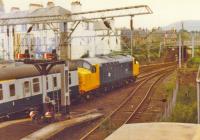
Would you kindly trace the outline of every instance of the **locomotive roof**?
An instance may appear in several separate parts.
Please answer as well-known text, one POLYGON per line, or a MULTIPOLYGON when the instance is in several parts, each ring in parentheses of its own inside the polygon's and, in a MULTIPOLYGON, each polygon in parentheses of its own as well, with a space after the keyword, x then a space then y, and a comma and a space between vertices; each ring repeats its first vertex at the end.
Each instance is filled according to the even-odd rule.
POLYGON ((101 64, 111 62, 115 62, 108 59, 104 58, 93 57, 95 58, 86 58, 82 59, 92 64, 101 64))
MULTIPOLYGON (((0 81, 10 80, 14 79, 18 79, 22 78, 38 76, 41 75, 35 67, 34 65, 19 63, 11 63, 13 64, 8 64, 0 65, 0 81)), ((60 72, 61 65, 57 65, 56 67, 55 65, 49 73, 51 74, 60 72)))
POLYGON ((92 64, 102 64, 112 62, 118 62, 120 63, 129 62, 133 60, 133 57, 132 57, 128 55, 127 56, 121 55, 117 55, 113 56, 101 56, 90 58, 86 58, 82 59, 92 64))

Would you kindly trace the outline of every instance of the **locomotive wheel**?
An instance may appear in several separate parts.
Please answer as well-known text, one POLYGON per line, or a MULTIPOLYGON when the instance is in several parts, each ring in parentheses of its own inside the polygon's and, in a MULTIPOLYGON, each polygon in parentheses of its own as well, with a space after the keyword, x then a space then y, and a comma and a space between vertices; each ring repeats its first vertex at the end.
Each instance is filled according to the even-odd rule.
POLYGON ((82 96, 81 101, 83 103, 87 102, 90 98, 91 100, 91 95, 87 94, 87 95, 82 96))

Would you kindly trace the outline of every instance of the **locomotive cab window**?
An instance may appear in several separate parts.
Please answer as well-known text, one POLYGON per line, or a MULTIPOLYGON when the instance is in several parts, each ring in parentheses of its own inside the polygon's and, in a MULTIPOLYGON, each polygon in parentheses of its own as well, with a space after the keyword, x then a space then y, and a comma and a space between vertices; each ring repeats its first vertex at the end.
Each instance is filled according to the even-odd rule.
POLYGON ((3 87, 1 83, 0 86, 0 100, 3 100, 3 87))
POLYGON ((33 81, 33 92, 35 93, 40 92, 40 85, 39 78, 34 78, 33 81))
POLYGON ((89 70, 91 69, 91 65, 88 63, 84 62, 83 65, 83 67, 89 70))
POLYGON ((93 74, 94 73, 96 72, 96 67, 85 61, 83 63, 83 68, 90 70, 93 74))
POLYGON ((15 94, 15 84, 11 84, 10 86, 9 84, 10 97, 11 97, 15 96, 16 92, 15 94))
POLYGON ((92 73, 96 73, 96 67, 94 65, 92 68, 92 73))
POLYGON ((25 95, 30 93, 30 82, 29 81, 25 81, 24 84, 24 93, 25 95))

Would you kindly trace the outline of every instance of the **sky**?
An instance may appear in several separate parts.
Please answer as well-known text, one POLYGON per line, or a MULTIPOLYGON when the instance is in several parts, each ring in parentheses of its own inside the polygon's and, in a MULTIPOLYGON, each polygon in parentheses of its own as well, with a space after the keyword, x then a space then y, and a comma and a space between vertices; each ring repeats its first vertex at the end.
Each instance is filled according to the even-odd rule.
MULTIPOLYGON (((174 22, 186 20, 200 20, 200 0, 81 0, 82 6, 82 11, 95 10, 97 10, 107 8, 113 8, 127 6, 131 6, 140 4, 144 4, 148 5, 152 9, 154 13, 151 15, 146 15, 134 17, 134 27, 148 28, 159 27, 165 26, 174 22)), ((20 7, 21 10, 27 10, 29 5, 30 1, 33 1, 40 2, 45 5, 47 2, 47 0, 3 0, 6 8, 7 13, 11 7, 14 6, 20 7)), ((68 9, 70 9, 70 4, 72 0, 54 0, 56 5, 58 5, 68 9)), ((117 23, 116 23, 118 27, 128 26, 130 18, 119 18, 121 19, 117 19, 117 23)))

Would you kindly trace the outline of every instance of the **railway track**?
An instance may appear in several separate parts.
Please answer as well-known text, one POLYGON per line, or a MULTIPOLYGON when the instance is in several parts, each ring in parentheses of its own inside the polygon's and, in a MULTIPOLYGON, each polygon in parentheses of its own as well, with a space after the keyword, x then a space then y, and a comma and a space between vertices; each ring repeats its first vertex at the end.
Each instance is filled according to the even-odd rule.
POLYGON ((162 67, 165 67, 177 64, 176 60, 175 62, 173 62, 161 63, 146 65, 142 65, 140 66, 141 72, 145 72, 152 69, 152 68, 155 69, 162 67))
POLYGON ((171 65, 157 70, 155 71, 153 71, 146 73, 143 74, 143 73, 138 76, 137 80, 141 81, 139 80, 143 79, 147 78, 147 77, 160 72, 164 71, 169 68, 174 68, 175 66, 176 65, 171 65))
POLYGON ((144 104, 147 99, 151 96, 151 90, 162 77, 166 76, 166 74, 173 70, 173 66, 171 66, 165 69, 159 71, 159 72, 152 74, 145 79, 140 79, 140 81, 137 86, 123 102, 112 112, 107 116, 91 130, 86 134, 79 139, 82 140, 101 140, 108 136, 110 134, 115 130, 124 124, 129 122, 129 120, 133 119, 133 118, 144 104), (143 88, 143 89, 141 88, 142 86, 143 88))
MULTIPOLYGON (((4 134, 6 135, 5 138, 12 139, 19 139, 43 127, 44 126, 40 126, 34 125, 30 122, 27 123, 20 123, 19 125, 17 124, 0 130, 0 134, 4 134), (6 132, 8 132, 11 130, 17 130, 15 129, 20 130, 12 134, 12 137, 10 134, 6 134, 6 132)), ((159 69, 158 66, 156 71, 153 67, 154 66, 147 67, 149 66, 144 66, 151 72, 144 72, 138 77, 137 82, 126 87, 124 87, 123 92, 125 91, 127 92, 124 97, 124 94, 123 96, 119 94, 121 97, 117 97, 122 99, 121 100, 115 99, 118 103, 123 101, 125 98, 127 94, 130 90, 124 90, 124 89, 129 88, 132 90, 134 85, 134 87, 136 87, 143 82, 144 82, 144 80, 148 78, 151 79, 156 76, 165 71, 167 70, 165 69, 172 69, 174 68, 174 64, 171 63, 171 64, 159 66, 159 69)), ((84 110, 87 110, 88 108, 93 109, 96 107, 98 103, 96 101, 95 103, 95 107, 93 103, 85 103, 90 105, 87 106, 89 107, 86 107, 82 105, 80 106, 83 106, 84 110)), ((110 106, 108 105, 104 105, 106 104, 104 100, 104 95, 102 98, 101 96, 101 101, 100 105, 98 105, 100 108, 103 107, 110 106)), ((104 114, 107 115, 111 112, 110 110, 115 110, 111 108, 117 108, 115 107, 119 105, 117 103, 116 106, 110 107, 110 108, 105 110, 107 113, 104 114), (108 111, 109 110, 109 113, 108 111)), ((76 130, 72 133, 75 133, 80 136, 79 137, 74 139, 78 139, 86 133, 79 134, 79 130, 75 129, 76 130), (78 134, 77 133, 78 132, 78 134)), ((87 133, 93 127, 95 126, 93 124, 93 126, 87 129, 87 133)), ((116 94, 112 94, 108 96, 116 96, 116 94)), ((112 92, 120 92, 118 91, 122 89, 117 90, 115 91, 112 92)), ((70 132, 70 136, 72 134, 71 130, 70 132)), ((93 99, 95 100, 99 99, 97 98, 98 99, 93 99)), ((99 121, 95 122, 98 123, 99 121)), ((105 100, 109 100, 107 99, 105 99, 105 100)), ((70 137, 69 139, 71 139, 70 137)))
POLYGON ((151 86, 146 88, 149 89, 145 91, 147 91, 144 96, 144 97, 135 109, 130 116, 126 121, 125 124, 130 123, 131 123, 136 119, 138 119, 140 114, 142 114, 148 106, 151 100, 152 95, 153 97, 153 93, 152 91, 155 85, 163 78, 171 72, 167 72, 167 73, 159 75, 158 78, 155 78, 155 82, 154 80, 151 85, 149 85, 151 86))

